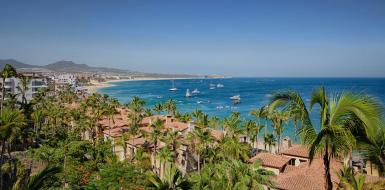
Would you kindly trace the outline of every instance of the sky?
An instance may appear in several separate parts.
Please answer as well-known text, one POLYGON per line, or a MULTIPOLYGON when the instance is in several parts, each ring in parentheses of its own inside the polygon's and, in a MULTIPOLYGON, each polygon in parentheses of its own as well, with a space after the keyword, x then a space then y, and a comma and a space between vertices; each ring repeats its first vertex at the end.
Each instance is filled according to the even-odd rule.
POLYGON ((220 74, 229 76, 260 77, 385 77, 385 1, 356 1, 352 0, 328 1, 304 1, 268 0, 264 1, 190 0, 167 1, 163 0, 129 0, 93 1, 57 0, 37 1, 1 0, 0 5, 0 59, 12 58, 25 63, 40 65, 45 65, 60 60, 71 60, 77 63, 147 72, 202 74, 220 74))

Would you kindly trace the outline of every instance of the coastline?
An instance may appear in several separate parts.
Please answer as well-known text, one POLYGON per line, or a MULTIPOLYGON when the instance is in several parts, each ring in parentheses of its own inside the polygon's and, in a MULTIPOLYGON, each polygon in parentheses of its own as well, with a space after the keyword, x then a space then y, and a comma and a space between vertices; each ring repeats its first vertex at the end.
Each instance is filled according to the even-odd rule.
POLYGON ((142 77, 144 78, 125 79, 118 79, 110 80, 102 82, 95 82, 91 83, 92 85, 87 86, 83 86, 84 89, 88 89, 87 90, 89 94, 98 93, 100 89, 101 89, 114 86, 116 85, 112 83, 122 82, 135 81, 142 81, 161 80, 174 80, 193 79, 205 79, 203 78, 155 78, 147 77, 149 78, 142 77))

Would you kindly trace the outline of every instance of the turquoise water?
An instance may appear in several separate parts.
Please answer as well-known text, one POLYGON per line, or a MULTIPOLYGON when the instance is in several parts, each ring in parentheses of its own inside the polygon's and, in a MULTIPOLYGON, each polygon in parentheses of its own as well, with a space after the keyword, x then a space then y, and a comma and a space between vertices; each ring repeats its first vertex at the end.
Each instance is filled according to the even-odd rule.
MULTIPOLYGON (((159 102, 164 102, 171 98, 177 102, 178 109, 182 112, 191 112, 196 109, 200 109, 211 116, 215 115, 222 118, 228 116, 232 111, 240 112, 244 118, 250 118, 249 114, 250 110, 261 107, 267 104, 271 95, 280 90, 289 89, 296 90, 300 92, 305 101, 309 102, 311 93, 313 89, 321 85, 325 86, 329 95, 346 91, 350 91, 366 93, 370 94, 378 98, 381 102, 385 102, 385 78, 231 78, 227 79, 193 79, 175 80, 174 83, 178 91, 171 93, 168 89, 172 87, 172 81, 168 80, 136 81, 131 81, 114 83, 115 86, 104 88, 99 90, 100 93, 104 93, 116 98, 123 103, 127 103, 134 96, 138 96, 146 101, 148 108, 159 102), (189 89, 191 93, 196 87, 201 93, 189 98, 185 97, 186 89, 189 89), (240 104, 233 104, 229 97, 240 94, 241 100, 240 104), (219 84, 224 84, 223 88, 210 89, 210 84, 219 84)), ((318 121, 316 111, 316 107, 311 115, 314 122, 318 121)), ((286 131, 286 135, 292 135, 292 131, 289 126, 286 131)))

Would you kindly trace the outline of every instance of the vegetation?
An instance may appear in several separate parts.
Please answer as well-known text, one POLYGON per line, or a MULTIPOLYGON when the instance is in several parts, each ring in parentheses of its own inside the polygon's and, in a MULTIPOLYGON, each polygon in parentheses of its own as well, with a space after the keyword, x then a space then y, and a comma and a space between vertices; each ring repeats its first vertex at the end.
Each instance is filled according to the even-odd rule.
MULTIPOLYGON (((379 103, 372 97, 360 94, 344 93, 328 99, 325 89, 321 88, 314 91, 309 110, 297 92, 290 91, 276 94, 269 104, 260 109, 250 112, 255 119, 243 120, 240 114, 236 112, 222 119, 208 115, 199 110, 189 113, 180 113, 174 100, 156 104, 153 108, 149 109, 141 98, 135 97, 125 105, 121 105, 117 100, 106 95, 94 94, 84 98, 67 90, 48 96, 45 91, 41 91, 29 102, 22 93, 21 103, 15 99, 16 95, 6 92, 3 84, 2 91, 4 95, 1 100, 0 127, 0 189, 178 189, 261 189, 265 186, 274 187, 272 179, 273 173, 261 168, 261 162, 248 163, 255 150, 272 152, 273 148, 279 153, 282 142, 282 136, 291 121, 302 143, 308 145, 311 159, 321 156, 324 162, 326 190, 332 188, 330 177, 330 163, 332 159, 345 157, 358 150, 368 160, 379 167, 380 174, 384 175, 385 155, 384 147, 385 131, 382 122, 382 109, 379 103), (150 132, 141 131, 143 118, 154 115, 152 113, 173 115, 178 121, 192 123, 196 127, 191 127, 187 137, 182 139, 178 131, 166 130, 164 120, 154 119, 149 126, 145 126, 150 132), (122 131, 122 135, 114 139, 103 137, 103 131, 112 136, 117 114, 123 110, 127 113, 126 123, 127 127, 122 131), (196 156, 197 168, 192 168, 193 172, 183 173, 174 162, 182 156, 187 158, 189 154, 196 156), (140 136, 147 139, 146 145, 135 150, 130 157, 126 157, 129 143, 134 144, 134 139, 140 136), (310 121, 309 112, 314 105, 319 106, 321 123, 318 127, 310 121), (160 171, 154 168, 152 158, 156 158, 160 166, 160 171), (183 146, 188 143, 185 154, 178 153, 178 148, 183 146), (258 150, 259 139, 263 139, 265 150, 258 150), (124 150, 122 162, 118 156, 119 148, 124 150), (108 119, 108 125, 101 126, 100 121, 108 119), (220 136, 214 134, 215 130, 223 130, 220 136), (241 140, 246 136, 251 141, 241 140)), ((341 186, 358 189, 366 185, 362 183, 362 177, 346 169, 340 172, 341 186)), ((7 77, 21 77, 20 92, 27 91, 29 78, 19 76, 12 67, 6 66, 1 74, 3 83, 7 77)))

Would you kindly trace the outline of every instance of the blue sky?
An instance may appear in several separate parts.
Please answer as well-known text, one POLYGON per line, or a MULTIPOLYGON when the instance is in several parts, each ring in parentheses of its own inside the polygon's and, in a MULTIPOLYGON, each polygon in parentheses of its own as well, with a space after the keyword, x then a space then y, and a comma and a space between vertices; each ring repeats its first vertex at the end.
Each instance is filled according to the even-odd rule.
POLYGON ((169 1, 128 1, 89 1, 85 0, 49 1, 5 1, 0 1, 0 59, 13 58, 26 63, 42 65, 64 59, 95 66, 104 66, 150 72, 205 74, 222 74, 236 76, 304 77, 308 76, 341 77, 385 77, 385 1, 273 1, 226 1, 222 0, 202 1, 197 0, 169 1))

